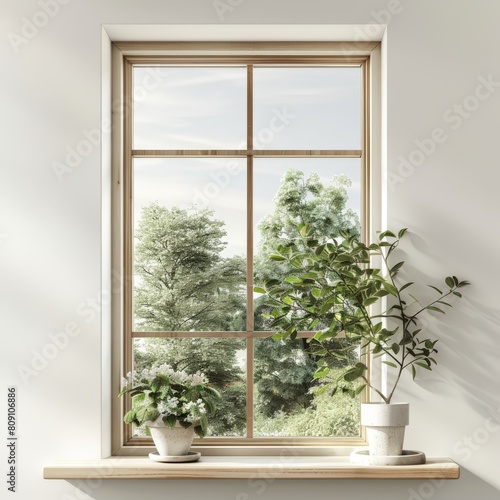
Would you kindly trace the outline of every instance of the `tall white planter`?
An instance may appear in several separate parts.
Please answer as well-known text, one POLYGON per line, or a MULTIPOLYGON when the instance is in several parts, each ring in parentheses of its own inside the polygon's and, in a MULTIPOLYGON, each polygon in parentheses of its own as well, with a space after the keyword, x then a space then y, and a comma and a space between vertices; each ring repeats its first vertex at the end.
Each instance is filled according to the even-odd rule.
POLYGON ((361 406, 361 424, 365 426, 366 430, 369 449, 369 454, 375 456, 395 456, 402 455, 405 429, 405 426, 409 424, 409 403, 393 403, 389 404, 381 403, 363 403, 361 406))

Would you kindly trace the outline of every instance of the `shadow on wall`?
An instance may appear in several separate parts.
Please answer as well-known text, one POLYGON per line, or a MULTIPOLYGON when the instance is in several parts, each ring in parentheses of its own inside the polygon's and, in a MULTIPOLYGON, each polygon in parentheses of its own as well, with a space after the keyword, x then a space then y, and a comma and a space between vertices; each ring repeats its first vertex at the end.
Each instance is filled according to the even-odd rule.
MULTIPOLYGON (((500 424, 500 369, 498 363, 500 356, 500 309, 494 299, 488 292, 496 289, 495 274, 489 267, 491 262, 496 262, 495 248, 485 242, 481 243, 482 234, 469 234, 465 242, 462 236, 463 231, 457 218, 428 213, 428 217, 434 219, 434 224, 441 227, 446 227, 446 234, 442 235, 443 240, 449 240, 451 235, 456 235, 457 242, 463 242, 464 247, 471 246, 471 252, 463 248, 458 255, 441 255, 432 244, 419 236, 420 232, 419 228, 410 228, 407 239, 401 245, 400 260, 409 260, 400 278, 416 282, 414 292, 418 296, 431 298, 433 294, 425 291, 427 283, 441 287, 440 281, 446 274, 425 272, 427 261, 432 269, 439 260, 446 266, 444 273, 457 275, 459 279, 471 281, 471 285, 463 290, 463 299, 450 300, 454 309, 446 309, 446 316, 434 312, 422 318, 423 327, 429 331, 429 338, 439 338, 438 370, 441 374, 437 377, 434 371, 422 373, 416 383, 436 394, 450 394, 450 387, 456 390, 474 411, 485 417, 491 417, 500 424), (405 249, 418 256, 419 267, 415 267, 405 249), (480 297, 486 297, 490 303, 482 303, 480 297), (476 248, 481 248, 483 253, 478 257, 476 248), (466 265, 460 259, 468 255, 466 265), (420 295, 417 290, 423 290, 420 295)), ((435 242, 438 248, 447 246, 443 241, 435 242)))
POLYGON ((500 492, 462 467, 460 480, 388 480, 274 480, 268 476, 256 477, 246 480, 139 480, 71 481, 74 491, 72 496, 64 497, 69 499, 91 498, 95 500, 113 500, 118 498, 122 500, 156 500, 160 498, 191 500, 297 500, 307 496, 308 500, 340 499, 353 500, 464 500, 478 499, 483 500, 500 500, 500 492), (85 497, 82 492, 90 495, 85 497))

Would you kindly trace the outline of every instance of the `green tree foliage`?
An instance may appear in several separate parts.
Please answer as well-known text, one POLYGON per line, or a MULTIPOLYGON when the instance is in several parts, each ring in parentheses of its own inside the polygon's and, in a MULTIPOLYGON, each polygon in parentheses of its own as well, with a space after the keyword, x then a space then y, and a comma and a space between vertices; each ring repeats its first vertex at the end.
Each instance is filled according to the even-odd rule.
POLYGON ((269 259, 269 255, 280 245, 285 245, 296 237, 297 228, 298 224, 307 224, 313 232, 313 237, 323 240, 338 236, 341 230, 350 234, 359 234, 360 227, 359 218, 354 211, 346 207, 348 199, 347 190, 351 182, 346 176, 340 175, 332 177, 328 185, 323 184, 317 173, 311 173, 307 178, 302 171, 293 169, 286 172, 274 200, 275 210, 260 221, 258 227, 261 234, 261 240, 255 256, 255 282, 260 283, 266 280, 285 275, 287 271, 283 266, 277 268, 269 259))
POLYGON ((272 417, 279 412, 287 414, 299 412, 310 406, 313 396, 310 390, 316 366, 305 352, 306 345, 303 339, 297 339, 292 343, 286 342, 279 343, 270 338, 266 338, 255 341, 255 358, 254 371, 257 390, 257 406, 260 413, 266 417, 272 417))
MULTIPOLYGON (((299 412, 292 413, 281 411, 274 414, 272 418, 267 418, 261 414, 256 414, 255 425, 255 435, 260 436, 302 436, 306 437, 339 436, 347 437, 354 436, 359 436, 359 430, 360 408, 359 401, 341 393, 332 398, 327 392, 322 394, 316 394, 307 408, 299 412)), ((329 373, 332 379, 339 376, 340 368, 329 373)))
MULTIPOLYGON (((293 265, 284 260, 279 263, 268 258, 279 246, 290 244, 297 236, 297 224, 308 224, 315 238, 324 241, 337 237, 341 231, 355 235, 359 235, 359 219, 356 213, 346 207, 348 199, 347 190, 351 182, 344 176, 334 176, 326 186, 315 172, 305 177, 304 171, 290 170, 285 173, 275 199, 275 211, 264 218, 258 225, 261 235, 259 247, 255 257, 254 280, 257 285, 274 279, 281 280, 292 272, 293 265)), ((256 370, 258 410, 265 416, 270 417, 281 412, 289 414, 308 408, 313 401, 313 390, 320 383, 312 378, 316 368, 318 344, 314 342, 308 343, 303 338, 293 343, 278 343, 274 346, 269 342, 256 344, 256 370)), ((255 303, 255 330, 272 330, 272 320, 263 319, 263 314, 269 313, 271 308, 263 303, 263 298, 256 298, 255 303)), ((341 339, 336 339, 332 341, 337 349, 344 345, 349 355, 337 361, 337 366, 345 366, 354 361, 353 345, 341 339)))
POLYGON ((234 317, 244 312, 245 260, 241 257, 223 258, 221 254, 226 245, 223 239, 226 235, 223 221, 215 219, 211 210, 184 210, 176 207, 169 209, 154 203, 144 208, 136 231, 135 264, 136 282, 134 298, 136 325, 136 330, 153 331, 227 330, 234 317))
MULTIPOLYGON (((135 233, 135 288, 134 293, 135 331, 244 331, 246 318, 245 301, 246 262, 240 256, 224 257, 226 231, 223 221, 216 219, 212 211, 194 207, 189 209, 169 208, 153 203, 144 208, 135 233)), ((259 223, 261 239, 254 261, 255 282, 285 276, 289 269, 269 261, 269 254, 280 244, 286 244, 296 233, 296 224, 307 223, 313 228, 318 238, 331 238, 338 235, 340 230, 355 234, 359 233, 358 215, 346 208, 349 180, 342 176, 334 177, 326 186, 315 173, 307 177, 300 170, 287 171, 275 198, 275 210, 259 223)), ((183 338, 179 339, 145 339, 137 341, 134 360, 136 369, 167 363, 190 374, 202 370, 222 395, 222 403, 216 416, 210 420, 209 434, 214 435, 242 435, 245 427, 246 391, 241 356, 245 346, 241 339, 211 338, 183 338)), ((280 415, 294 416, 309 415, 318 408, 313 391, 319 382, 312 379, 317 366, 313 345, 299 339, 293 344, 261 339, 255 342, 255 374, 256 420, 264 427, 280 415)), ((265 330, 268 325, 262 317, 265 307, 257 300, 255 306, 255 330, 265 330)), ((298 423, 290 432, 306 432, 298 423)), ((315 435, 312 429, 305 435, 315 435)))
MULTIPOLYGON (((223 331, 232 329, 235 323, 241 323, 240 317, 244 315, 246 264, 243 258, 236 256, 225 258, 221 255, 226 245, 224 222, 216 219, 210 210, 167 208, 154 203, 144 208, 136 231, 135 264, 136 281, 134 299, 135 308, 136 330, 145 331, 223 331)), ((134 364, 137 370, 166 363, 177 369, 192 373, 202 370, 222 395, 223 399, 216 415, 210 421, 209 433, 218 435, 237 434, 242 433, 245 425, 245 406, 246 392, 243 374, 236 354, 244 348, 243 342, 235 339, 185 338, 177 339, 148 339, 136 344, 134 364)))

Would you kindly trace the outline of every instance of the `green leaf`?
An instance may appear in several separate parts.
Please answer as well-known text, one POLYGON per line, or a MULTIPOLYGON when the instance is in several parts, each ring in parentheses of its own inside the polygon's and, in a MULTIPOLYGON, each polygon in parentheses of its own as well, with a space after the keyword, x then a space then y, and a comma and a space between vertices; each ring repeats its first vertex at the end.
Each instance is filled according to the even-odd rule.
POLYGON ((363 306, 366 307, 367 307, 375 303, 379 300, 379 297, 369 297, 363 301, 363 306))
POLYGON ((445 280, 446 285, 451 288, 453 288, 455 285, 455 279, 454 281, 453 277, 446 277, 445 280))
POLYGON ((397 297, 398 293, 397 289, 391 284, 387 282, 384 282, 383 285, 384 288, 392 295, 397 297))
POLYGON ((442 295, 443 293, 440 289, 432 285, 429 285, 427 286, 433 289, 438 292, 438 293, 442 295))
POLYGON ((416 363, 415 361, 415 364, 430 371, 432 370, 430 366, 422 362, 417 361, 416 363))
POLYGON ((400 292, 412 285, 415 283, 413 282, 409 282, 407 283, 400 288, 400 292))
POLYGON ((314 251, 315 255, 318 257, 322 254, 325 248, 325 245, 319 245, 314 251))
POLYGON ((124 417, 124 422, 127 424, 132 424, 135 419, 135 410, 131 410, 127 412, 124 417))
POLYGON ((316 395, 320 395, 324 393, 329 387, 329 385, 325 385, 323 386, 315 392, 316 395))
POLYGON ((300 228, 300 234, 304 239, 307 235, 309 226, 306 224, 300 228))
POLYGON ((435 306, 430 306, 430 305, 426 307, 426 309, 431 311, 438 312, 444 314, 446 313, 441 309, 435 306))
POLYGON ((355 395, 359 395, 365 388, 368 385, 366 384, 361 384, 361 385, 357 387, 355 391, 355 395))
POLYGON ((295 276, 290 276, 286 278, 285 277, 284 282, 292 284, 297 284, 302 283, 302 280, 299 278, 295 276))
POLYGON ((318 379, 323 378, 329 373, 330 369, 327 367, 323 367, 317 370, 316 371, 313 376, 314 379, 318 379))
POLYGON ((462 294, 460 292, 454 291, 453 290, 453 294, 458 297, 461 298, 462 298, 462 294))
POLYGON ((393 343, 391 347, 392 351, 396 354, 398 354, 400 350, 400 346, 396 343, 393 343))
POLYGON ((256 286, 255 288, 254 286, 254 292, 257 293, 261 294, 265 294, 267 293, 265 289, 261 287, 256 286))
POLYGON ((364 373, 367 369, 366 365, 362 363, 358 362, 354 367, 346 371, 343 376, 344 380, 348 382, 352 382, 357 379, 363 376, 364 373))
POLYGON ((402 340, 398 343, 401 345, 406 345, 412 342, 412 337, 410 336, 403 336, 402 340))
POLYGON ((188 428, 192 426, 192 423, 184 420, 179 420, 179 424, 184 428, 188 428))
POLYGON ((401 229, 400 229, 398 233, 398 237, 399 239, 403 237, 404 235, 408 230, 408 228, 403 228, 401 229))
POLYGON ((447 302, 442 300, 437 300, 439 301, 435 302, 449 307, 452 307, 452 305, 447 302))
POLYGON ((379 240, 380 240, 388 236, 394 238, 396 238, 396 236, 392 231, 388 230, 385 231, 379 234, 379 240))
POLYGON ((167 416, 163 416, 162 419, 163 423, 168 427, 171 428, 175 427, 176 421, 176 416, 174 415, 165 415, 167 416))
POLYGON ((280 261, 285 261, 286 259, 285 257, 279 254, 271 254, 270 257, 271 260, 280 261))
POLYGON ((301 279, 317 279, 318 277, 318 273, 310 272, 309 272, 301 275, 300 276, 301 279))
POLYGON ((394 265, 390 270, 390 274, 393 275, 399 271, 404 264, 406 262, 402 261, 394 265))
POLYGON ((395 363, 388 361, 383 361, 381 362, 393 368, 397 368, 397 365, 395 363))
POLYGON ((416 376, 416 370, 414 365, 413 364, 411 365, 412 371, 412 379, 415 380, 416 376))

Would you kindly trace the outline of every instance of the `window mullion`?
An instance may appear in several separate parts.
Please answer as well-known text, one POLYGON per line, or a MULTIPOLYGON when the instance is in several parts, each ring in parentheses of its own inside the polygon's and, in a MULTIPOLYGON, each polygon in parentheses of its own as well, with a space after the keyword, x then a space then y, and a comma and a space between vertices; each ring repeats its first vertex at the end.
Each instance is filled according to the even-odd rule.
MULTIPOLYGON (((247 308, 246 328, 247 332, 253 332, 254 328, 253 295, 253 156, 248 153, 247 158, 247 252, 246 302, 247 308)), ((247 438, 253 438, 254 404, 253 405, 254 342, 253 338, 247 338, 247 355, 246 371, 247 403, 246 407, 247 427, 247 438)), ((253 65, 247 65, 247 150, 253 150, 253 65)))

